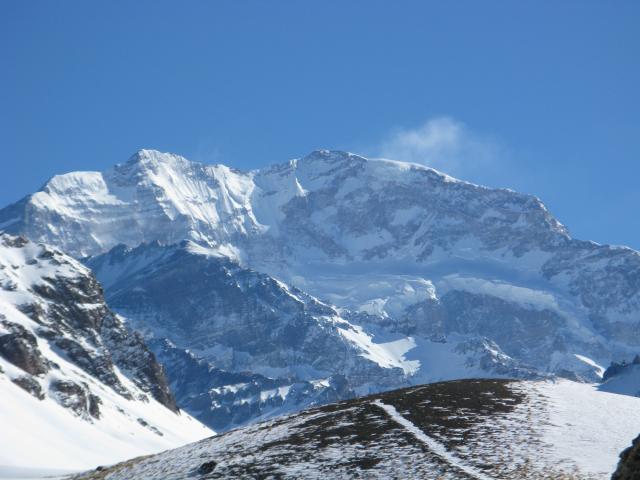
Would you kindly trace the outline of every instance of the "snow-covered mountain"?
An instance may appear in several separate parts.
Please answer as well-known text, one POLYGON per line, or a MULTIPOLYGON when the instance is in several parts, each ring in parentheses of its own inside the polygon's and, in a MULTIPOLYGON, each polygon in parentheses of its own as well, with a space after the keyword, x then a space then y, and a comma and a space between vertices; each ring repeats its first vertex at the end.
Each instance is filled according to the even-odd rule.
POLYGON ((0 234, 0 423, 0 467, 13 466, 79 469, 125 459, 133 455, 151 453, 211 435, 212 431, 178 409, 162 368, 139 335, 131 332, 105 304, 101 287, 89 270, 76 260, 51 247, 31 242, 22 237, 0 234))
MULTIPOLYGON (((99 472, 80 474, 75 480, 119 479, 174 480, 188 478, 224 479, 229 478, 331 479, 346 478, 386 479, 390 478, 472 480, 609 479, 616 466, 619 452, 629 445, 640 429, 640 419, 637 415, 619 416, 613 412, 632 412, 640 407, 640 399, 597 391, 593 386, 569 381, 547 382, 488 380, 463 380, 415 387, 357 399, 309 410, 237 430, 147 458, 135 459, 99 472)), ((629 459, 624 470, 627 474, 637 463, 637 456, 629 459)), ((621 475, 620 480, 636 477, 621 475)))
MULTIPOLYGON (((452 291, 490 297, 546 315, 532 322, 555 327, 559 334, 548 350, 562 352, 566 334, 575 336, 582 352, 605 362, 615 342, 615 352, 640 344, 638 324, 640 254, 630 249, 574 240, 537 198, 502 189, 491 189, 456 180, 434 170, 415 164, 369 159, 343 152, 317 151, 304 158, 257 171, 240 172, 221 165, 205 166, 171 154, 142 150, 125 163, 105 172, 78 172, 55 176, 38 192, 0 211, 0 228, 52 244, 78 257, 103 253, 121 243, 131 247, 156 240, 166 245, 189 239, 208 246, 246 266, 271 275, 335 305, 374 312, 400 319, 408 306, 440 298, 452 291)), ((477 326, 456 324, 456 330, 470 330, 477 326)))
MULTIPOLYGON (((634 355, 640 348, 640 254, 630 249, 574 240, 536 197, 469 184, 420 165, 361 157, 346 152, 318 151, 303 158, 256 171, 242 172, 220 165, 205 166, 174 155, 143 149, 125 163, 105 172, 76 172, 53 177, 41 190, 0 211, 0 228, 52 244, 86 260, 97 272, 115 309, 157 342, 186 351, 207 368, 268 377, 281 388, 302 381, 310 393, 332 375, 345 376, 348 392, 363 393, 414 383, 465 376, 553 374, 592 382, 602 377, 602 365, 634 355)), ((219 402, 207 393, 208 408, 200 408, 200 415, 214 414, 219 402)), ((256 393, 251 402, 254 419, 266 414, 256 393)), ((183 402, 194 402, 194 395, 178 393, 183 402)), ((213 379, 208 392, 225 386, 213 379)))

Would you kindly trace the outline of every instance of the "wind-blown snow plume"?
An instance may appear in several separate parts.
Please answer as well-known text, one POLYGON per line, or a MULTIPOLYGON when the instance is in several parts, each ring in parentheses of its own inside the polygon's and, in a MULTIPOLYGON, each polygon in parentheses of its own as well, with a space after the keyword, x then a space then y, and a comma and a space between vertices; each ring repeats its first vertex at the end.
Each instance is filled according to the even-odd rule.
POLYGON ((482 169, 495 168, 503 159, 502 147, 499 142, 494 139, 480 135, 470 130, 465 124, 450 117, 435 117, 414 128, 399 128, 392 132, 385 141, 374 150, 376 155, 387 158, 422 164, 450 174, 456 176, 473 178, 474 174, 482 169))

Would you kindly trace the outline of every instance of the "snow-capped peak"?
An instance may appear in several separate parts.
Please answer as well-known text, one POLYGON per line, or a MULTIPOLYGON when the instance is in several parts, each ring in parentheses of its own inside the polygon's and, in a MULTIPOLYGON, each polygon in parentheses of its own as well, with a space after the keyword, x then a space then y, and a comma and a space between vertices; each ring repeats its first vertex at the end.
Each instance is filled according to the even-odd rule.
POLYGON ((156 170, 162 166, 167 169, 176 170, 187 170, 196 166, 202 165, 188 160, 182 156, 170 153, 164 153, 156 150, 146 149, 141 149, 129 158, 126 163, 114 166, 114 171, 124 175, 131 175, 131 173, 142 173, 156 170))

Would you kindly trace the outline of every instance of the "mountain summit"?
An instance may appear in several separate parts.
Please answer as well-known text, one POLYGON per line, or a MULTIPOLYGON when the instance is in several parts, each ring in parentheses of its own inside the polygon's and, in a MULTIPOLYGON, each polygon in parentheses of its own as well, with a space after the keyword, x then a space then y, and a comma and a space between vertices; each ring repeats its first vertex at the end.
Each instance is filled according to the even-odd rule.
POLYGON ((423 261, 449 247, 453 240, 474 236, 487 248, 507 247, 517 254, 535 242, 527 236, 536 232, 540 245, 549 248, 569 239, 566 230, 548 212, 537 198, 505 190, 494 190, 459 181, 434 170, 419 165, 385 160, 372 160, 346 152, 319 150, 303 158, 257 171, 241 172, 221 165, 207 166, 174 155, 141 149, 126 162, 106 172, 76 172, 55 176, 39 191, 0 212, 0 226, 9 232, 22 231, 38 241, 48 241, 77 256, 103 253, 121 242, 132 247, 155 239, 168 244, 185 238, 217 244, 254 244, 256 238, 276 237, 290 248, 304 242, 317 249, 319 258, 344 259, 382 259, 394 252, 423 261), (304 235, 295 242, 285 235, 293 229, 304 235), (55 228, 61 222, 71 228, 74 235, 55 228), (506 229, 501 236, 496 234, 497 229, 506 229), (324 216, 330 222, 318 222, 324 216))

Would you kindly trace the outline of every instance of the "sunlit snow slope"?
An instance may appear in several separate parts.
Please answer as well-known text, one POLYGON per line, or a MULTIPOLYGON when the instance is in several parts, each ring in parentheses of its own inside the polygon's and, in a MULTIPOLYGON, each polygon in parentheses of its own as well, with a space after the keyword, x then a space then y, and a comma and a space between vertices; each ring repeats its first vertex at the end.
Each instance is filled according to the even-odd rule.
POLYGON ((188 414, 178 411, 161 367, 139 337, 128 330, 119 318, 106 307, 100 286, 86 267, 55 249, 30 242, 23 238, 0 233, 0 473, 9 466, 20 467, 76 470, 113 462, 137 455, 160 451, 214 434, 188 414))

